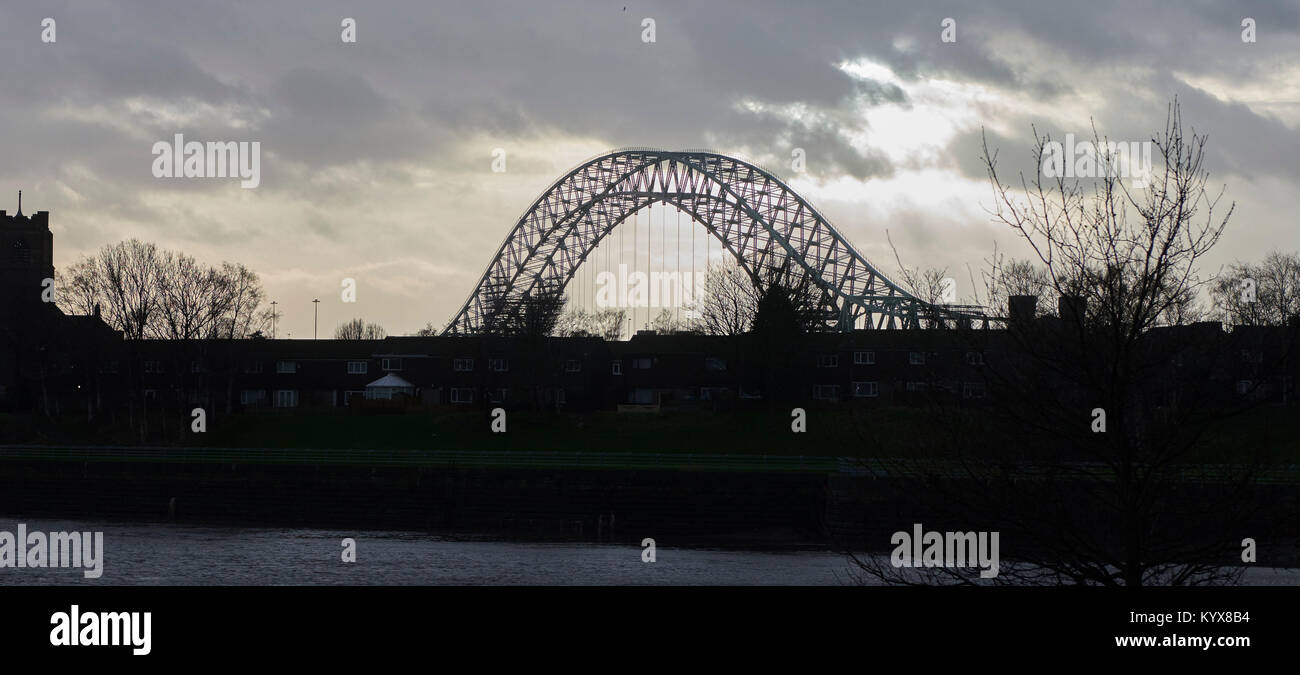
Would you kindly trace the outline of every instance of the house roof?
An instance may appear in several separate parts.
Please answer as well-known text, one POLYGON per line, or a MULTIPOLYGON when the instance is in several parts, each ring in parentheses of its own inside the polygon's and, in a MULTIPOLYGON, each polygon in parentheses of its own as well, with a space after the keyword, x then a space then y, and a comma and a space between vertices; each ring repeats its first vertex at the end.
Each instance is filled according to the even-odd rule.
POLYGON ((415 386, 399 376, 392 373, 388 373, 383 377, 367 384, 367 388, 375 387, 378 388, 409 388, 415 386))

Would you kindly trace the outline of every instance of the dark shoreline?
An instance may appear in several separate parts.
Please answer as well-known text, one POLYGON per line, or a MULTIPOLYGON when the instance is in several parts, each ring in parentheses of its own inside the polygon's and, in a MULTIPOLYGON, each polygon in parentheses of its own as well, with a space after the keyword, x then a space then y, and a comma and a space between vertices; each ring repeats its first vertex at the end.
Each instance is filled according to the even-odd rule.
MULTIPOLYGON (((756 551, 891 551, 890 536, 902 523, 935 522, 939 514, 900 509, 897 487, 888 480, 826 472, 691 471, 687 470, 382 466, 10 458, 0 459, 0 512, 35 518, 256 528, 296 528, 423 533, 450 540, 475 541, 611 543, 638 547, 647 536, 661 546, 756 551)), ((1271 514, 1264 514, 1251 535, 1264 538, 1270 519, 1274 528, 1296 498, 1294 487, 1278 487, 1271 514)), ((1300 567, 1300 545, 1270 545, 1267 567, 1300 567)))
POLYGON ((639 544, 644 536, 688 546, 758 550, 832 550, 822 525, 827 477, 816 474, 749 473, 619 470, 313 466, 296 465, 9 460, 0 464, 0 513, 19 513, 35 518, 70 519, 244 527, 291 527, 424 532, 450 538, 525 541, 576 541, 639 544))

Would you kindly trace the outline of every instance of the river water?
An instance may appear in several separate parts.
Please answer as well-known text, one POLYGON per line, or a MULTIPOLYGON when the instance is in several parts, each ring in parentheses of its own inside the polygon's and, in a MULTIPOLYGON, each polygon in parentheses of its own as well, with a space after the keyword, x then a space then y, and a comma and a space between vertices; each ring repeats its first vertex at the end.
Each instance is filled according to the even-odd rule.
MULTIPOLYGON (((79 568, 0 568, 0 585, 663 585, 853 585, 853 566, 844 555, 831 552, 786 552, 676 548, 666 541, 656 541, 654 563, 643 562, 640 546, 578 543, 538 543, 489 540, 458 540, 418 533, 381 531, 353 532, 313 529, 268 529, 6 518, 0 517, 0 531, 16 533, 18 523, 25 523, 28 532, 104 532, 103 574, 99 579, 87 579, 79 568), (342 561, 343 538, 355 540, 356 563, 342 561)), ((1300 585, 1300 569, 1255 568, 1249 571, 1243 583, 1255 585, 1300 585)))

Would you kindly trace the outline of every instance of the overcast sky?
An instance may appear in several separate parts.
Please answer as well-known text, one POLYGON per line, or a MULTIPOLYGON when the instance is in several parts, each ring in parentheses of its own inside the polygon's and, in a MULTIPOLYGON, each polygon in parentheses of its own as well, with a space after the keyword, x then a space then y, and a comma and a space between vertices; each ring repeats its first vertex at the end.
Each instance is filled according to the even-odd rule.
POLYGON ((1012 234, 989 219, 992 196, 978 158, 981 128, 989 134, 1008 170, 1030 170, 1031 126, 1055 136, 1090 133, 1090 119, 1113 140, 1144 140, 1163 127, 1168 101, 1178 96, 1186 124, 1209 136, 1208 170, 1238 208, 1211 263, 1260 258, 1269 248, 1300 249, 1295 200, 1300 174, 1300 2, 1116 2, 793 2, 785 1, 603 2, 478 2, 5 2, 0 12, 0 208, 13 209, 22 188, 25 212, 50 210, 59 268, 108 243, 137 236, 210 262, 240 261, 257 271, 283 313, 279 334, 311 335, 311 298, 320 297, 322 334, 350 316, 362 316, 400 334, 447 321, 469 293, 502 239, 534 198, 561 174, 592 155, 616 147, 709 148, 739 154, 774 168, 789 167, 793 148, 805 149, 808 169, 790 182, 887 274, 896 271, 886 229, 907 264, 960 270, 980 264, 994 248, 1019 252, 1012 234), (243 190, 237 180, 167 180, 152 176, 152 145, 178 133, 190 140, 260 141, 261 186, 243 190), (338 285, 345 276, 358 280, 357 304, 341 305, 338 285), (340 40, 344 17, 357 20, 356 44, 340 40), (507 150, 507 172, 491 172, 492 149, 507 150), (1244 17, 1256 20, 1257 43, 1242 42, 1244 17), (956 44, 941 42, 942 21, 956 21, 956 44), (56 20, 56 42, 40 41, 45 17, 56 20), (641 41, 645 17, 656 20, 656 42, 641 41))

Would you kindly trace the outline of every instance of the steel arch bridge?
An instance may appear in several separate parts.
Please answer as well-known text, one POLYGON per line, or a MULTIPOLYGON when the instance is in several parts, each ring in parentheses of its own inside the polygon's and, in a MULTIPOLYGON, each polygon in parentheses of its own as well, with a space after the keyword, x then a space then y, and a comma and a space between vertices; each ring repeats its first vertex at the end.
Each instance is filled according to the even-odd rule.
POLYGON ((445 335, 519 330, 528 299, 562 292, 584 260, 615 227, 640 210, 661 201, 688 214, 718 240, 752 279, 772 271, 788 274, 795 264, 819 288, 827 328, 850 332, 861 318, 868 328, 914 328, 959 318, 987 320, 980 307, 929 304, 910 294, 872 265, 811 205, 772 172, 738 158, 709 151, 669 151, 645 148, 611 151, 579 165, 552 184, 519 219, 480 278, 473 292, 444 330, 445 335))

